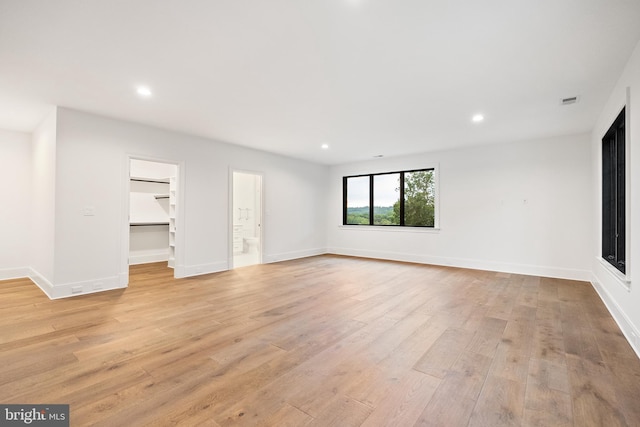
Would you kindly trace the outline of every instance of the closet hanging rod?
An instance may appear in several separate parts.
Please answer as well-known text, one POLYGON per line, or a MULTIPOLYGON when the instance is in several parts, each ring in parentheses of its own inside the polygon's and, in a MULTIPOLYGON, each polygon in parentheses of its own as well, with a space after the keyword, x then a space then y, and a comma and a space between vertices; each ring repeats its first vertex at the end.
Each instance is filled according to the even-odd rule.
POLYGON ((157 179, 138 177, 131 177, 130 179, 131 181, 142 182, 155 183, 168 184, 170 183, 168 178, 166 179, 157 179))
POLYGON ((169 222, 151 222, 147 223, 130 223, 130 226, 162 226, 169 225, 169 222))

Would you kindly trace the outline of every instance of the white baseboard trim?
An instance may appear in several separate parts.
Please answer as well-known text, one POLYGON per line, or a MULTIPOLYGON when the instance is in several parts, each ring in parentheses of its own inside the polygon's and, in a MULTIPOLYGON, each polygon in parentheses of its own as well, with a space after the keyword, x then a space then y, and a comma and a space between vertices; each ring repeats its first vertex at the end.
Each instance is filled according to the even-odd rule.
POLYGON ((55 294, 53 285, 45 278, 32 268, 28 267, 23 268, 5 269, 0 270, 0 280, 5 280, 21 278, 29 278, 35 285, 39 287, 48 298, 53 299, 53 295, 55 294))
POLYGON ((640 331, 633 324, 625 313, 612 297, 605 287, 601 285, 594 273, 592 277, 591 284, 598 294, 622 332, 625 337, 639 358, 640 358, 640 331))
POLYGON ((117 289, 127 288, 126 284, 122 285, 122 280, 121 275, 110 277, 79 282, 58 285, 54 285, 48 280, 33 269, 30 269, 30 273, 28 277, 52 300, 65 298, 117 289))
POLYGON ((54 292, 53 285, 45 278, 32 268, 30 268, 29 273, 27 277, 39 287, 50 299, 55 299, 53 298, 54 292))
POLYGON ((158 262, 168 261, 168 252, 164 251, 165 252, 134 255, 129 255, 129 265, 135 265, 151 263, 158 262))
POLYGON ((215 273, 223 271, 227 271, 229 268, 227 260, 222 262, 210 263, 204 264, 187 266, 183 266, 179 265, 175 267, 175 277, 180 278, 191 277, 206 274, 215 273))
POLYGON ((54 299, 73 297, 81 295, 101 292, 125 288, 127 286, 121 286, 119 276, 114 276, 105 278, 59 285, 55 285, 53 288, 53 295, 49 298, 54 299))
POLYGON ((423 255, 406 253, 388 252, 346 248, 328 248, 327 253, 350 256, 418 263, 463 268, 528 275, 575 280, 579 280, 589 282, 592 276, 590 271, 555 267, 507 263, 495 262, 491 261, 423 255))
MULTIPOLYGON (((180 278, 191 277, 200 275, 220 272, 229 270, 230 266, 228 261, 222 261, 220 262, 189 266, 176 266, 175 278, 180 278)), ((296 259, 325 254, 327 253, 326 249, 317 248, 319 249, 314 249, 299 251, 295 251, 270 255, 264 255, 263 260, 265 264, 296 259)))
POLYGON ((263 257, 263 261, 265 264, 278 262, 309 257, 313 256, 322 255, 327 253, 327 248, 316 248, 312 249, 299 251, 286 252, 275 254, 266 255, 263 257))
POLYGON ((116 289, 127 288, 128 276, 123 274, 117 276, 87 281, 58 285, 54 285, 42 275, 32 268, 24 267, 25 268, 6 269, 0 270, 0 280, 5 280, 19 278, 28 278, 51 300, 70 297, 86 294, 101 292, 116 289))
POLYGON ((27 266, 22 268, 18 268, 0 269, 0 280, 5 280, 23 278, 29 277, 30 270, 27 266))
POLYGON ((119 286, 120 288, 124 288, 128 287, 129 279, 129 275, 128 271, 126 272, 121 272, 119 275, 119 286))

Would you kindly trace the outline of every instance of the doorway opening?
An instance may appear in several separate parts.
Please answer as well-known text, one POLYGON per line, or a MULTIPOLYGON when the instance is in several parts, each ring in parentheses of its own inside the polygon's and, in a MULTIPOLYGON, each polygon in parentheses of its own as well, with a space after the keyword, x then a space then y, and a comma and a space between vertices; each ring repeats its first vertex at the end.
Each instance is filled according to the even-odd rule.
POLYGON ((176 262, 176 221, 178 198, 178 165, 164 162, 129 158, 129 197, 128 216, 129 220, 128 245, 128 265, 134 265, 163 262, 170 268, 175 268, 176 262))
POLYGON ((263 178, 261 174, 234 171, 232 177, 232 268, 253 265, 262 263, 263 234, 262 229, 262 182, 263 178))

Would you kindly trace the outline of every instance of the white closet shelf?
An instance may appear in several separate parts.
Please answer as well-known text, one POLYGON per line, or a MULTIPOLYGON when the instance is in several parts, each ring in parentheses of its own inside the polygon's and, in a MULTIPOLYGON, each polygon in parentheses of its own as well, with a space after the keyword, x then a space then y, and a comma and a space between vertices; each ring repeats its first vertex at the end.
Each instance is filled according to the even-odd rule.
POLYGON ((169 177, 169 223, 170 221, 169 229, 169 252, 168 267, 173 268, 175 267, 175 262, 176 250, 175 243, 176 233, 175 235, 176 227, 176 199, 177 181, 175 176, 169 177))

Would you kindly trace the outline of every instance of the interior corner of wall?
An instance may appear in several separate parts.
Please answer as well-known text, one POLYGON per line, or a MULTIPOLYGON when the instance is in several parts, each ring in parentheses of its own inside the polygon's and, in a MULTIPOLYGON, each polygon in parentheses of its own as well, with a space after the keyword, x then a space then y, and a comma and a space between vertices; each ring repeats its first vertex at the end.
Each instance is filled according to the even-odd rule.
POLYGON ((127 287, 129 283, 129 275, 128 270, 127 272, 123 272, 119 274, 119 283, 120 287, 127 287))
POLYGON ((639 358, 640 356, 640 327, 632 322, 620 305, 616 301, 615 299, 598 278, 594 272, 591 283, 594 289, 621 330, 623 334, 639 358))
POLYGON ((29 278, 46 294, 49 299, 54 299, 55 297, 54 287, 52 283, 34 269, 29 267, 29 278))

